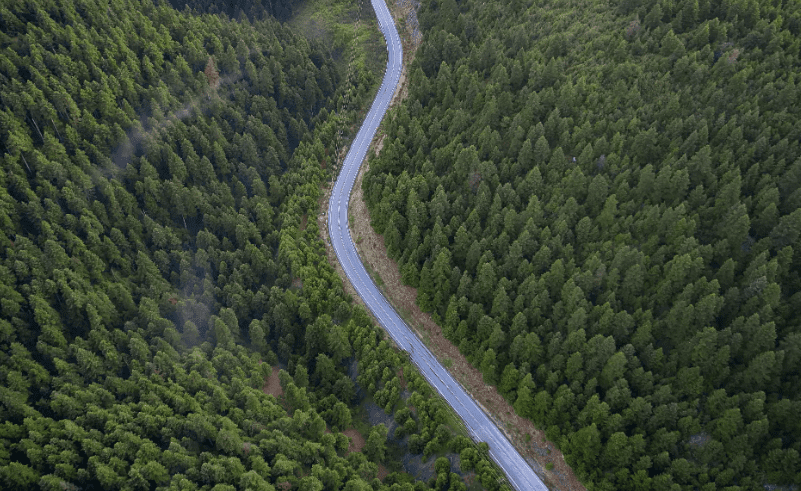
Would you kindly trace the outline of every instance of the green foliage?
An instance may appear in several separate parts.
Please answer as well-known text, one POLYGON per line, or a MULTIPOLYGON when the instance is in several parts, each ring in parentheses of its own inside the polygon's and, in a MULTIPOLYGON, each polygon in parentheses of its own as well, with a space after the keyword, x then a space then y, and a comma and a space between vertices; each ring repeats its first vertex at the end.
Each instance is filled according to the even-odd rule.
MULTIPOLYGON (((191 0, 182 2, 175 0, 169 3, 176 9, 181 10, 187 7, 192 9, 193 13, 204 13, 222 15, 241 20, 245 18, 252 20, 269 18, 271 16, 282 21, 287 20, 291 15, 295 2, 286 0, 264 3, 258 0, 240 0, 236 2, 220 3, 208 0, 191 0)), ((246 49, 240 45, 236 45, 232 51, 235 55, 246 49)), ((226 55, 229 50, 225 50, 226 55)))
MULTIPOLYGON (((347 437, 340 432, 353 427, 356 387, 348 372, 356 353, 381 351, 388 374, 396 374, 401 364, 397 352, 380 343, 366 313, 354 309, 326 258, 315 221, 327 156, 335 151, 338 128, 358 115, 352 108, 333 116, 345 90, 329 49, 296 33, 267 14, 285 15, 291 5, 274 1, 266 12, 259 2, 238 2, 242 12, 225 11, 237 21, 216 14, 209 2, 193 2, 181 13, 164 2, 137 0, 69 2, 18 2, 0 9, 0 120, 4 129, 0 209, 0 487, 59 489, 274 489, 286 483, 303 490, 363 488, 376 477, 377 465, 358 452, 347 456, 347 437), (288 368, 279 374, 285 393, 279 398, 264 393, 266 380, 279 360, 288 368)), ((353 108, 364 104, 377 79, 363 73, 349 85, 353 108)), ((386 432, 377 427, 364 450, 376 463, 387 460, 386 432)), ((384 404, 391 409, 400 402, 400 382, 390 375, 382 380, 384 404)))
POLYGON ((410 95, 386 120, 386 144, 364 178, 364 193, 376 230, 385 236, 390 254, 399 261, 403 282, 418 288, 418 304, 442 322, 443 331, 521 413, 553 436, 588 487, 602 489, 695 488, 736 486, 752 489, 768 484, 799 485, 798 468, 790 456, 801 450, 799 429, 781 422, 786 410, 798 404, 798 315, 801 290, 801 199, 800 96, 795 68, 799 60, 799 15, 795 4, 626 1, 611 5, 596 2, 484 3, 470 0, 457 4, 424 1, 419 16, 425 40, 409 70, 410 95), (788 458, 786 472, 778 470, 782 458, 788 458))
POLYGON ((386 446, 387 428, 382 424, 380 424, 371 428, 370 432, 365 445, 364 452, 371 461, 378 462, 384 460, 386 452, 386 446))

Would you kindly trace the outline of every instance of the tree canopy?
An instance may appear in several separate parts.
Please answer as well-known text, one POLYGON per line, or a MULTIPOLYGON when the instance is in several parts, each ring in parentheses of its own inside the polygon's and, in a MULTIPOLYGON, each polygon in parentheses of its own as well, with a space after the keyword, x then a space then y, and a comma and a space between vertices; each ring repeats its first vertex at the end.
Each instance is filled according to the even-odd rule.
POLYGON ((801 93, 797 87, 801 21, 797 5, 752 2, 644 1, 452 2, 424 1, 419 16, 425 39, 410 69, 409 97, 388 117, 384 147, 362 182, 373 226, 382 235, 406 282, 418 288, 418 304, 440 322, 445 333, 504 396, 555 440, 588 487, 598 489, 760 489, 765 485, 801 485, 799 427, 785 418, 800 408, 798 355, 801 302, 801 124, 801 93))
POLYGON ((6 489, 339 489, 426 490, 429 484, 394 471, 383 483, 378 480, 378 463, 390 463, 387 429, 364 432, 369 444, 362 452, 348 452, 347 429, 368 425, 356 406, 371 397, 390 413, 400 411, 406 429, 434 427, 421 442, 432 453, 443 453, 456 438, 451 428, 435 433, 443 409, 433 404, 410 418, 408 397, 432 399, 432 391, 394 349, 386 345, 363 309, 353 307, 326 258, 315 216, 343 122, 354 118, 378 79, 363 72, 346 86, 328 50, 268 16, 230 18, 149 0, 42 0, 7 4, 0 9, 0 116, 3 127, 0 184, 0 486, 6 489), (282 396, 266 393, 264 384, 279 364, 282 396), (402 396, 396 375, 401 370, 416 381, 413 392, 402 396), (345 90, 353 92, 352 108, 337 110, 345 90), (379 367, 380 378, 355 380, 379 367))

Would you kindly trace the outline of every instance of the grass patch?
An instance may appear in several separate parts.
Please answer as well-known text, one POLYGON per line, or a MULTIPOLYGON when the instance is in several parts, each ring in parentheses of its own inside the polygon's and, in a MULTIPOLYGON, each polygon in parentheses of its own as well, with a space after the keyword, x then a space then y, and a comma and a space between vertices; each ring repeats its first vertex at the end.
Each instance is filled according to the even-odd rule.
POLYGON ((431 340, 430 336, 428 332, 424 330, 426 328, 422 325, 418 326, 422 334, 422 338, 421 339, 426 346, 430 348, 431 344, 431 340))
POLYGON ((396 311, 404 321, 407 325, 411 327, 415 325, 410 311, 406 308, 401 306, 396 306, 394 303, 392 304, 396 311))
POLYGON ((446 369, 450 369, 452 367, 453 363, 452 359, 450 358, 445 358, 442 363, 443 365, 446 369))
POLYGON ((438 394, 436 395, 441 401, 445 409, 445 419, 444 424, 450 428, 453 431, 454 435, 463 436, 469 439, 470 437, 466 426, 453 408, 438 394))
POLYGON ((363 263, 368 273, 371 277, 375 283, 383 293, 385 289, 385 284, 383 280, 379 274, 365 261, 363 263))
POLYGON ((385 44, 377 25, 375 15, 369 2, 365 0, 348 1, 344 0, 306 0, 296 5, 293 15, 286 23, 298 32, 302 33, 310 40, 319 42, 330 49, 336 65, 342 76, 346 75, 350 61, 363 66, 373 73, 382 74, 387 55, 385 44))

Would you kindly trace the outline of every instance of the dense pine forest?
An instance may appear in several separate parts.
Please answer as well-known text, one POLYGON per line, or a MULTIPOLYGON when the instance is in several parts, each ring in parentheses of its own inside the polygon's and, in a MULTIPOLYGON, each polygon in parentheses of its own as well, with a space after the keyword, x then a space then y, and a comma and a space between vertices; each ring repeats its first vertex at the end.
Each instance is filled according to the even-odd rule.
POLYGON ((354 307, 326 258, 315 220, 323 182, 330 180, 340 128, 356 120, 357 110, 367 103, 381 75, 358 70, 345 81, 326 46, 306 39, 249 3, 258 15, 218 15, 200 1, 178 11, 166 2, 146 0, 35 0, 3 3, 0 9, 0 330, 0 486, 4 489, 336 490, 465 490, 464 473, 493 490, 505 488, 483 449, 466 439, 443 404, 404 357, 387 343, 362 308, 354 307), (399 451, 436 459, 430 479, 416 481, 399 467, 399 451), (364 400, 389 412, 390 427, 365 421, 364 400), (265 393, 265 381, 279 364, 280 395, 265 393), (364 447, 354 452, 345 431, 363 427, 364 447), (462 454, 459 467, 441 456, 448 452, 462 454))
POLYGON ((409 98, 388 117, 384 146, 362 183, 374 227, 385 239, 390 256, 398 260, 404 282, 418 288, 417 302, 521 414, 533 420, 558 446, 590 490, 757 490, 769 485, 801 486, 801 240, 801 90, 798 86, 801 42, 801 5, 796 1, 627 0, 607 3, 588 0, 507 1, 425 0, 418 15, 425 40, 410 69, 409 98))
POLYGON ((295 6, 298 2, 291 0, 227 0, 223 1, 211 0, 167 0, 173 7, 179 10, 188 8, 195 12, 199 12, 224 15, 231 18, 240 19, 246 18, 252 20, 272 17, 283 22, 291 17, 295 6))

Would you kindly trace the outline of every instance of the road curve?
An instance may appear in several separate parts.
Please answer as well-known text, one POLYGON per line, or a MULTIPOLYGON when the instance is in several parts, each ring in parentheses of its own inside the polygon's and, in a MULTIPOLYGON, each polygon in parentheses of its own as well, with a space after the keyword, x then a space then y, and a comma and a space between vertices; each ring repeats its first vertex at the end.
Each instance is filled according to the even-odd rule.
POLYGON ((388 108, 400 79, 403 57, 401 42, 385 0, 371 0, 388 49, 388 63, 381 86, 361 127, 349 150, 330 197, 328 216, 329 235, 336 255, 350 281, 367 306, 399 347, 409 353, 412 361, 427 380, 454 409, 464 422, 473 440, 488 442, 491 457, 504 471, 510 484, 518 491, 544 491, 548 489, 505 436, 409 328, 381 294, 360 261, 348 227, 348 208, 350 195, 359 170, 379 125, 388 108))

